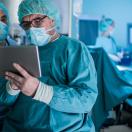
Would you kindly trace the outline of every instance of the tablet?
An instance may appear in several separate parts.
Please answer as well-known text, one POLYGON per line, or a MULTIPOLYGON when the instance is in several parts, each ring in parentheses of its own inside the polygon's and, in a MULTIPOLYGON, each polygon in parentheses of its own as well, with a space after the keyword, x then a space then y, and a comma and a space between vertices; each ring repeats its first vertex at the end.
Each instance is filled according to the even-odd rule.
POLYGON ((15 73, 19 74, 17 70, 16 71, 12 64, 14 63, 18 63, 19 64, 25 69, 29 72, 28 73, 35 77, 41 77, 41 72, 39 56, 38 51, 38 47, 34 46, 9 46, 5 47, 0 47, 0 76, 5 76, 5 72, 9 71, 15 73))

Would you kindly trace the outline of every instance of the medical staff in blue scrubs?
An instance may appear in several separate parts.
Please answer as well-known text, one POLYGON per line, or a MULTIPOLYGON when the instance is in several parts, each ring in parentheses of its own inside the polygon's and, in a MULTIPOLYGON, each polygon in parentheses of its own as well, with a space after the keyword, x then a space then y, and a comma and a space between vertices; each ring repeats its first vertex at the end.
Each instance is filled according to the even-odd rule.
POLYGON ((3 46, 16 45, 15 41, 9 36, 9 30, 10 24, 8 11, 3 3, 0 3, 0 46, 3 46))
MULTIPOLYGON (((13 40, 9 38, 9 17, 8 12, 5 6, 3 5, 5 4, 0 3, 0 47, 11 45, 15 42, 13 40)), ((7 114, 8 110, 9 112, 9 107, 7 106, 2 103, 0 103, 0 131, 1 131, 3 124, 4 119, 7 114)), ((0 80, 0 86, 2 85, 1 78, 0 80)))
POLYGON ((115 23, 111 18, 107 18, 104 16, 103 16, 99 23, 99 27, 100 35, 97 39, 96 46, 101 47, 103 47, 106 52, 109 53, 115 54, 117 50, 116 42, 114 38, 112 36, 113 31, 115 27, 115 23))
POLYGON ((8 12, 5 6, 1 3, 0 4, 0 46, 7 46, 9 43, 7 39, 7 37, 9 33, 9 17, 8 12))
POLYGON ((12 108, 7 117, 4 123, 3 132, 52 132, 95 132, 94 125, 91 118, 91 112, 92 108, 95 103, 97 95, 97 86, 96 73, 94 65, 93 60, 86 46, 81 42, 71 38, 63 36, 57 33, 56 28, 59 24, 59 13, 57 9, 51 0, 25 0, 20 3, 18 14, 20 23, 26 32, 29 39, 31 43, 39 47, 40 62, 41 66, 42 73, 42 77, 36 78, 29 74, 26 70, 22 68, 19 64, 13 63, 14 68, 16 68, 21 75, 21 76, 15 74, 7 71, 5 75, 7 82, 2 82, 0 90, 0 101, 11 106, 12 108))
POLYGON ((120 62, 123 56, 123 52, 118 52, 118 50, 117 43, 112 35, 114 31, 115 26, 115 22, 110 18, 108 18, 104 16, 103 16, 99 23, 99 30, 100 34, 98 38, 97 37, 96 45, 94 46, 98 47, 102 47, 108 54, 111 59, 116 62, 120 62))

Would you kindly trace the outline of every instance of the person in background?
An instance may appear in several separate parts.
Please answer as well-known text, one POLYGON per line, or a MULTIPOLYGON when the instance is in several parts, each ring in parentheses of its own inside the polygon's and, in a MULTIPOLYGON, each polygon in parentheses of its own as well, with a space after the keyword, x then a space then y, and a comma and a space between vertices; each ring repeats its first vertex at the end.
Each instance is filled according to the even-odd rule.
POLYGON ((9 45, 9 43, 7 39, 7 37, 9 33, 9 19, 8 12, 5 6, 1 3, 0 4, 0 46, 5 46, 9 45))
POLYGON ((10 24, 8 11, 3 3, 0 2, 0 46, 4 46, 15 45, 15 41, 12 39, 11 38, 9 34, 9 32, 10 24))
POLYGON ((99 27, 100 35, 97 39, 96 46, 101 47, 105 48, 104 49, 107 53, 116 54, 117 48, 116 42, 114 38, 113 39, 112 34, 114 30, 115 26, 115 22, 110 18, 106 18, 103 16, 99 23, 99 27))
POLYGON ((112 18, 107 18, 104 16, 103 16, 99 23, 99 27, 100 35, 97 39, 96 44, 95 46, 98 47, 102 47, 108 54, 111 59, 116 62, 120 62, 122 57, 123 57, 123 53, 118 53, 117 55, 117 44, 113 36, 112 35, 114 31, 115 27, 115 23, 114 20, 110 19, 112 18))
POLYGON ((25 32, 22 28, 18 23, 13 23, 10 27, 10 37, 14 39, 16 43, 15 45, 19 46, 22 45, 27 45, 26 37, 26 33, 25 32))
POLYGON ((97 84, 96 73, 94 65, 93 60, 86 46, 81 42, 65 36, 61 35, 57 33, 56 28, 59 22, 59 13, 52 0, 23 0, 20 5, 18 13, 20 24, 26 32, 29 39, 32 44, 36 45, 39 49, 40 61, 42 73, 42 77, 36 78, 31 75, 23 68, 19 64, 13 63, 14 68, 20 73, 20 75, 10 72, 5 72, 5 79, 8 80, 6 83, 1 83, 2 87, 0 89, 0 101, 12 106, 11 110, 8 114, 4 123, 3 132, 22 132, 26 131, 35 132, 59 132, 63 131, 70 132, 94 132, 94 125, 91 118, 91 112, 92 108, 95 103, 97 96, 97 84))
MULTIPOLYGON (((9 32, 9 17, 8 12, 6 8, 3 3, 0 2, 0 47, 6 46, 10 45, 10 43, 14 40, 10 41, 8 38, 9 32)), ((9 110, 9 106, 8 108, 5 104, 1 103, 0 104, 0 131, 1 131, 3 124, 4 119, 7 114, 9 110)), ((4 81, 3 80, 1 76, 0 79, 0 87, 4 81)))

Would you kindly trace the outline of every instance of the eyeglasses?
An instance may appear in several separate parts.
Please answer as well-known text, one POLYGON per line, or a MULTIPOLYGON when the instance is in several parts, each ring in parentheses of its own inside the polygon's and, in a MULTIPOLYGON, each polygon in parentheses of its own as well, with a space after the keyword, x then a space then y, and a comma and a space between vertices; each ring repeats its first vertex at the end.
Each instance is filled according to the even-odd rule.
POLYGON ((6 16, 5 15, 1 17, 0 16, 0 21, 1 21, 6 24, 7 24, 8 21, 6 16))
POLYGON ((41 27, 43 22, 44 22, 44 19, 48 16, 42 16, 44 17, 39 17, 34 19, 31 21, 24 21, 20 24, 23 29, 26 30, 30 29, 31 25, 34 27, 41 27))

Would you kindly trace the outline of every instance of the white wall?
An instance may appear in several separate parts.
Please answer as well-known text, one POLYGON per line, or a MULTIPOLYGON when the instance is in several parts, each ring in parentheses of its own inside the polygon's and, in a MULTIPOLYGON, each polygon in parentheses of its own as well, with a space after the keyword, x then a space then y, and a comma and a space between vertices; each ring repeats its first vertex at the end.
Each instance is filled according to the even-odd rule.
POLYGON ((22 0, 0 0, 1 1, 4 3, 7 8, 9 12, 10 20, 11 24, 14 23, 18 23, 18 19, 17 15, 18 7, 20 3, 22 0))
POLYGON ((61 28, 61 33, 66 34, 70 33, 69 32, 69 26, 70 22, 69 24, 70 18, 70 0, 54 0, 56 4, 60 11, 61 15, 61 19, 62 23, 61 28))

